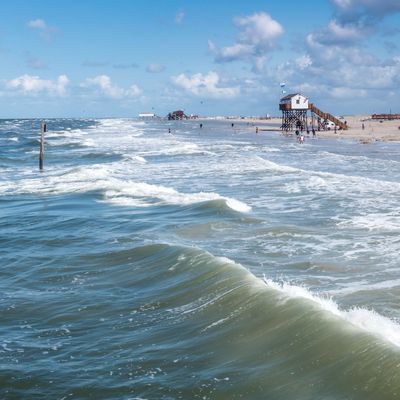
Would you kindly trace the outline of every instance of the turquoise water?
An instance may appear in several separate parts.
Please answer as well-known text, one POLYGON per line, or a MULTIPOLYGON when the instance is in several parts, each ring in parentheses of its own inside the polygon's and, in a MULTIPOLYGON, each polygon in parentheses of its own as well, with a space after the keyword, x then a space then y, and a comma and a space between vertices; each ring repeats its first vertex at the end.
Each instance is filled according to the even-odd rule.
POLYGON ((376 142, 365 146, 351 141, 307 138, 304 145, 297 144, 295 139, 270 132, 256 133, 251 125, 217 121, 194 122, 139 121, 127 119, 91 120, 49 119, 43 173, 38 172, 40 120, 0 120, 0 360, 0 398, 11 399, 395 399, 400 398, 400 268, 398 257, 400 246, 400 148, 399 144, 376 142))

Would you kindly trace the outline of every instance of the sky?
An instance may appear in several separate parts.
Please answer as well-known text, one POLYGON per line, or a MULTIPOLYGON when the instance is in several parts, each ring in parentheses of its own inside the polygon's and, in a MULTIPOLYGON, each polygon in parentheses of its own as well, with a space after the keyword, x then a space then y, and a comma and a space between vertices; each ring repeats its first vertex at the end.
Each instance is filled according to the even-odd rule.
POLYGON ((100 117, 137 117, 139 112, 153 112, 163 117, 170 111, 182 109, 186 114, 252 116, 279 115, 279 100, 285 93, 302 93, 324 111, 339 115, 400 112, 400 0, 181 0, 2 0, 0 18, 0 118, 100 117))

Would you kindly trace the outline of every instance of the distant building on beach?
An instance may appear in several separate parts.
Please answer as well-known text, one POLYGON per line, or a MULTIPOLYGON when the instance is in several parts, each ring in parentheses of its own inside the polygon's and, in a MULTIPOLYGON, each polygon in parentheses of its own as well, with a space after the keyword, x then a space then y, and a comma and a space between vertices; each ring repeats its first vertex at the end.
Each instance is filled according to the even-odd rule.
POLYGON ((372 114, 371 119, 376 120, 391 120, 400 119, 400 114, 395 114, 389 113, 391 114, 372 114))
POLYGON ((139 118, 144 119, 152 119, 156 117, 155 113, 146 112, 143 112, 139 113, 139 118))
POLYGON ((169 121, 170 120, 181 120, 186 119, 188 118, 182 110, 178 110, 176 111, 170 112, 167 117, 169 121))

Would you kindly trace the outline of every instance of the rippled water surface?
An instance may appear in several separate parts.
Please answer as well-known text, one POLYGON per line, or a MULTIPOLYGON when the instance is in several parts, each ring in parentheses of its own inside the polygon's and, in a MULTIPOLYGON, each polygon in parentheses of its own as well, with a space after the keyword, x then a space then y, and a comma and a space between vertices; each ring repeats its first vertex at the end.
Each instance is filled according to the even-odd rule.
POLYGON ((89 120, 49 119, 45 150, 45 171, 38 172, 40 120, 0 120, 0 398, 10 399, 400 399, 400 234, 400 146, 395 143, 376 142, 365 146, 351 141, 307 138, 303 146, 274 132, 256 132, 251 125, 217 121, 195 122, 140 121, 127 119, 89 120))

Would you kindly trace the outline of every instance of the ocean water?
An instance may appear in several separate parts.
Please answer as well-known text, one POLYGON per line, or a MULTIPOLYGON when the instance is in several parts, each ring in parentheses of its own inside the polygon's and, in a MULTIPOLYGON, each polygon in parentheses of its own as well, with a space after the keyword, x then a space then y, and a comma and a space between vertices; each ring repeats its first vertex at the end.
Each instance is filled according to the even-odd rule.
POLYGON ((400 399, 400 145, 380 142, 362 145, 351 141, 307 138, 304 145, 273 132, 256 133, 253 126, 223 121, 205 121, 201 130, 198 122, 139 121, 132 119, 55 119, 47 121, 44 172, 38 172, 40 120, 0 120, 0 399, 400 399))

